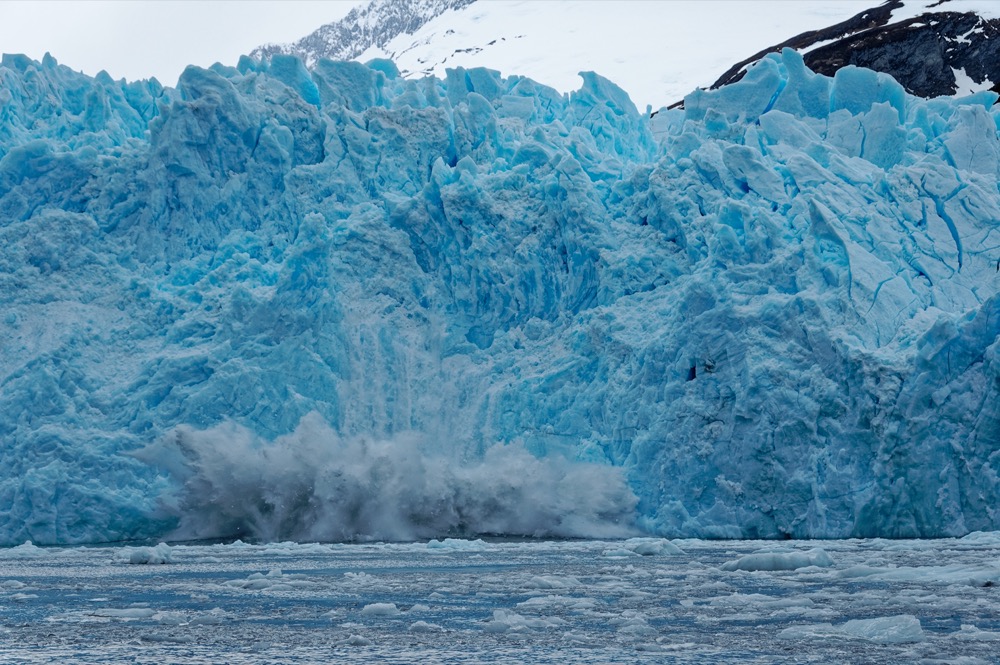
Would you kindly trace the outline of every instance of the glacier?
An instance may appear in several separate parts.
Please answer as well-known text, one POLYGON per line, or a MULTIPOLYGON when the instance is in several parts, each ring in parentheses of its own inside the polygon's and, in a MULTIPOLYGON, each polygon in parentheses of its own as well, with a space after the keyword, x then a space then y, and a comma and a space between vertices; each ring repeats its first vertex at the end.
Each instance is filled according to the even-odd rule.
POLYGON ((927 100, 910 96, 889 76, 848 66, 831 78, 809 72, 798 53, 788 50, 761 60, 738 84, 688 95, 684 108, 642 115, 618 86, 590 72, 570 95, 488 69, 450 69, 444 79, 404 80, 391 62, 319 62, 310 70, 292 55, 186 70, 175 88, 80 75, 50 58, 4 55, 0 73, 0 544, 82 544, 150 538, 405 539, 484 533, 602 537, 636 534, 717 538, 933 537, 999 529, 1000 369, 1000 118, 994 92, 927 100))

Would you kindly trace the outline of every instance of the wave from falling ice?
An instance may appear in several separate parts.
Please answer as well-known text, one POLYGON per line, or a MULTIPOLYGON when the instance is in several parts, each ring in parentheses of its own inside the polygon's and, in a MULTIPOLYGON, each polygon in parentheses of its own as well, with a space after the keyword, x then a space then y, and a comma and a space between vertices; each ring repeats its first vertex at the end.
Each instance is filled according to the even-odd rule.
POLYGON ((161 510, 178 521, 172 539, 249 538, 271 541, 409 540, 452 534, 500 534, 545 537, 616 537, 631 534, 637 500, 619 468, 575 462, 553 457, 536 459, 520 444, 492 446, 481 459, 466 464, 432 451, 433 443, 417 434, 405 433, 383 440, 341 437, 316 413, 305 416, 293 432, 268 442, 238 423, 225 423, 202 431, 183 425, 135 455, 169 473, 179 488, 162 499, 161 510))

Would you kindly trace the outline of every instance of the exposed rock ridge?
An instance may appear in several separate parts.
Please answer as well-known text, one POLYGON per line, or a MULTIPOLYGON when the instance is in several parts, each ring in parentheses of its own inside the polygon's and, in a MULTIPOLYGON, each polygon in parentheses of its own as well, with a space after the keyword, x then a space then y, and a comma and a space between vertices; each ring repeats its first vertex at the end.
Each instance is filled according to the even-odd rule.
MULTIPOLYGON (((974 13, 935 11, 892 23, 893 12, 903 7, 901 0, 890 1, 863 12, 848 20, 821 30, 806 32, 760 52, 734 65, 710 87, 715 89, 740 80, 749 66, 769 54, 789 47, 803 52, 806 65, 815 72, 831 76, 844 66, 853 65, 887 73, 901 83, 909 93, 925 97, 956 94, 961 91, 956 73, 963 73, 977 84, 992 83, 981 87, 997 90, 996 82, 1000 80, 1000 20, 985 18, 974 13)), ((947 7, 948 0, 943 0, 933 7, 947 7)))

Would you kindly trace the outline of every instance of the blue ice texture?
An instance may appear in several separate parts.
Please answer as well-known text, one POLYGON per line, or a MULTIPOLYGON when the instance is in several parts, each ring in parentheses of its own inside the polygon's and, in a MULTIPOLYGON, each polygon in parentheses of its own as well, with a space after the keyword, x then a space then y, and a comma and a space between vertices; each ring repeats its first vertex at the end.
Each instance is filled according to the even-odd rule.
POLYGON ((1000 111, 992 91, 961 98, 919 99, 884 74, 847 66, 831 78, 811 73, 796 52, 769 55, 737 84, 688 95, 683 109, 641 114, 621 89, 592 72, 569 94, 486 69, 451 69, 444 79, 403 80, 391 62, 320 62, 310 71, 292 56, 185 70, 175 88, 78 74, 50 58, 2 57, 0 88, 0 545, 90 543, 150 538, 345 540, 440 538, 492 533, 530 536, 927 537, 1000 529, 1000 111))

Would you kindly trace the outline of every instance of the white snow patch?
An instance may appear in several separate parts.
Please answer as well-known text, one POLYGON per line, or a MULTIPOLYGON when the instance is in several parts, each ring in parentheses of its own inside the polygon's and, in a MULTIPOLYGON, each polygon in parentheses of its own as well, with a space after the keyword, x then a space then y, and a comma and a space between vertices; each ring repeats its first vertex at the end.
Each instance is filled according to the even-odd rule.
POLYGON ((974 13, 986 19, 995 19, 1000 18, 1000 4, 994 0, 951 0, 947 2, 941 2, 937 0, 905 0, 903 7, 893 11, 890 23, 894 23, 917 17, 926 13, 952 12, 963 13, 974 13))
POLYGON ((993 86, 993 82, 987 79, 981 82, 977 82, 966 73, 964 68, 957 69, 952 68, 956 81, 956 97, 962 97, 985 90, 989 90, 993 86))
POLYGON ((382 48, 372 47, 355 59, 363 63, 373 58, 392 58, 404 76, 416 78, 430 73, 443 78, 446 67, 489 67, 508 75, 523 75, 564 92, 578 89, 580 70, 592 70, 610 79, 627 91, 640 110, 647 105, 657 108, 678 101, 699 86, 709 86, 735 62, 790 37, 845 20, 872 6, 871 0, 797 0, 793 3, 782 0, 713 0, 674 0, 670 2, 566 0, 559 2, 476 2, 461 10, 444 12, 411 35, 402 34, 382 48), (707 37, 712 43, 712 49, 704 48, 707 37))

